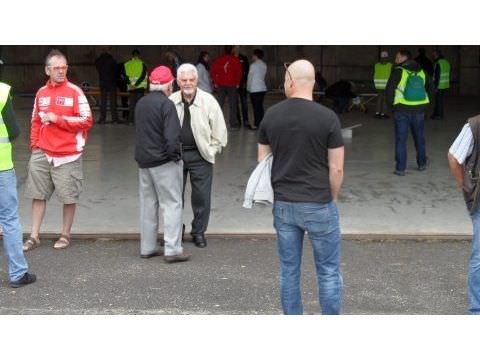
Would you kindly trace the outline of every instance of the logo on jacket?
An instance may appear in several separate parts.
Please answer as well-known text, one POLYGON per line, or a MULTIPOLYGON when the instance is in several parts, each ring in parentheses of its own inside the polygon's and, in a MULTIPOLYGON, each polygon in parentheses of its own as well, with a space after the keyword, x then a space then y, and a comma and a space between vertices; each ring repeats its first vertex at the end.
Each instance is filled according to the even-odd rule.
POLYGON ((38 102, 38 106, 41 107, 48 107, 50 104, 50 97, 39 97, 38 102))
POLYGON ((73 98, 67 97, 57 97, 56 100, 56 105, 61 106, 73 106, 73 98))

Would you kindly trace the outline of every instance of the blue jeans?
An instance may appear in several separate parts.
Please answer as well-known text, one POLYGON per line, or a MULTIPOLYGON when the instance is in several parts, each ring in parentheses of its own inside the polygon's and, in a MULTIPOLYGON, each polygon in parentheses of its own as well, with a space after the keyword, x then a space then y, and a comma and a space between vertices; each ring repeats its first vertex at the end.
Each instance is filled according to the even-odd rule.
POLYGON ((468 275, 468 289, 469 311, 470 314, 476 314, 480 315, 480 209, 477 209, 470 218, 472 218, 473 226, 472 251, 470 259, 468 275))
POLYGON ((0 171, 0 221, 3 231, 3 245, 8 264, 8 268, 10 281, 17 281, 27 272, 28 266, 23 252, 22 235, 22 231, 18 215, 18 207, 16 181, 15 171, 13 169, 6 171, 0 171))
POLYGON ((308 233, 312 245, 317 277, 319 302, 322 314, 339 314, 342 306, 342 294, 343 282, 339 268, 340 246, 341 236, 340 232, 338 211, 335 203, 298 203, 275 201, 273 208, 274 224, 277 233, 278 251, 280 262, 280 275, 281 301, 284 314, 303 314, 300 284, 301 278, 301 265, 304 233, 308 233))
POLYGON ((407 141, 409 128, 411 130, 417 154, 417 166, 423 166, 426 162, 426 152, 424 132, 424 112, 394 111, 395 130, 395 147, 396 171, 405 171, 407 159, 407 141))

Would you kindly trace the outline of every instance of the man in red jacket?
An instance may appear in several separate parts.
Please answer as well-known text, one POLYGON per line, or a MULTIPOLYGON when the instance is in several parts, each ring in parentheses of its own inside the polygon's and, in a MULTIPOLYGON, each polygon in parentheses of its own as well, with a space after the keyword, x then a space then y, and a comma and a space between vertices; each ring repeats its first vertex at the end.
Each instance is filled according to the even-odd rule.
POLYGON ((55 249, 65 249, 70 243, 70 233, 79 196, 82 190, 83 180, 82 154, 87 136, 87 132, 92 126, 93 122, 90 108, 87 100, 81 89, 68 81, 66 76, 68 68, 66 56, 57 50, 53 50, 46 56, 45 71, 49 79, 46 85, 37 92, 34 105, 31 123, 30 148, 32 152, 28 167, 28 174, 25 195, 33 199, 32 208, 32 226, 30 238, 24 243, 24 251, 30 250, 40 245, 39 233, 46 207, 46 202, 55 190, 58 198, 63 204, 63 226, 61 235, 54 245, 55 249))
POLYGON ((222 109, 224 105, 226 96, 228 96, 229 106, 230 109, 229 114, 230 130, 238 130, 240 127, 238 116, 238 111, 237 90, 242 79, 243 71, 240 60, 232 54, 233 46, 228 44, 225 48, 225 53, 212 62, 210 73, 213 84, 218 93, 219 99, 219 104, 222 109))

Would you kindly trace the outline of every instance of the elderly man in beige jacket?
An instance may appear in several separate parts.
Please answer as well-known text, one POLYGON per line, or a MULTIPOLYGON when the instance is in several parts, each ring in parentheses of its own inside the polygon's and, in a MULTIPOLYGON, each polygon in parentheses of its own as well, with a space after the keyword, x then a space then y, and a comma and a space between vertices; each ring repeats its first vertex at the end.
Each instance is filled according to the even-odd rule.
POLYGON ((213 165, 215 161, 215 155, 220 152, 227 143, 227 131, 223 113, 216 99, 210 94, 197 87, 198 75, 196 67, 192 64, 184 63, 177 69, 177 82, 181 89, 169 97, 174 103, 180 120, 181 128, 184 169, 184 191, 188 175, 190 175, 192 194, 191 200, 194 217, 192 224, 191 233, 194 243, 197 247, 204 248, 207 244, 205 236, 209 220, 211 204, 211 194, 213 171, 213 165))

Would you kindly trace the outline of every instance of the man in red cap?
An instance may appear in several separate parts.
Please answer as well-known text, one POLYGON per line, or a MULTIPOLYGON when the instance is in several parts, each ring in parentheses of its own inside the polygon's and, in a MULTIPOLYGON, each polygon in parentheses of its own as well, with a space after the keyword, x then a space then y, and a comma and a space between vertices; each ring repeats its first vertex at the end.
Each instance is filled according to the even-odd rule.
POLYGON ((173 102, 168 99, 173 90, 173 84, 174 78, 169 68, 164 66, 159 66, 152 71, 149 77, 150 85, 150 93, 139 100, 135 109, 136 129, 136 138, 135 159, 139 166, 140 222, 141 247, 140 252, 142 258, 148 258, 162 254, 157 247, 157 240, 159 216, 159 206, 162 210, 164 226, 164 261, 168 263, 187 261, 191 256, 184 254, 181 241, 182 233, 182 208, 183 166, 181 144, 181 133, 180 122, 173 102))

